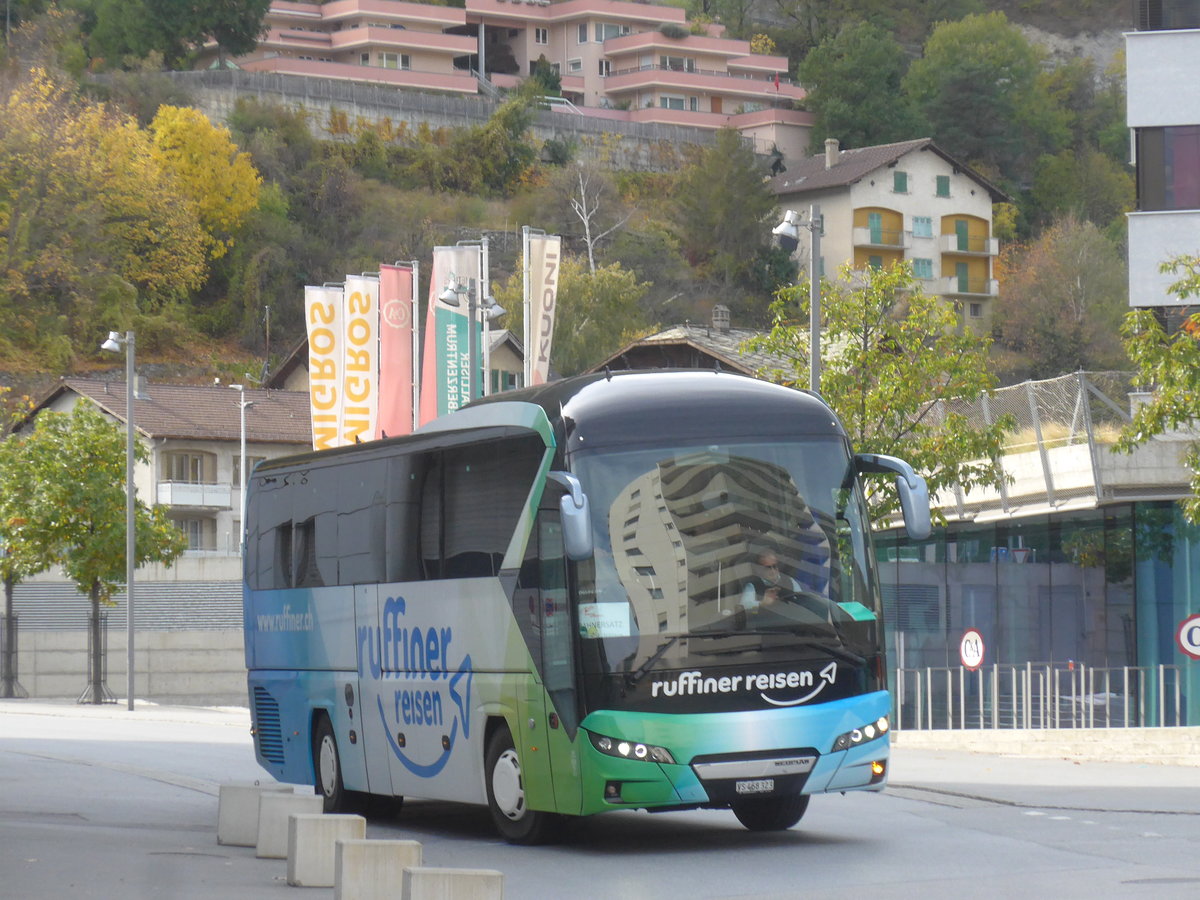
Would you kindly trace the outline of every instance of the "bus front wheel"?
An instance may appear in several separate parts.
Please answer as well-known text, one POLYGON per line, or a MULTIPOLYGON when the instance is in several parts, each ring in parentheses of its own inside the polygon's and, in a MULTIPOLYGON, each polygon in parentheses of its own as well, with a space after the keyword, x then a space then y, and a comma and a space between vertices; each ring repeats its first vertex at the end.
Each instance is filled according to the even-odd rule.
POLYGON ((752 831, 773 831, 789 829, 800 821, 808 807, 810 795, 799 794, 793 796, 756 798, 737 801, 732 804, 732 811, 742 825, 752 831))
POLYGON ((324 715, 320 715, 315 724, 313 739, 314 786, 317 794, 323 797, 323 808, 326 813, 341 812, 347 807, 347 793, 343 785, 342 770, 335 735, 329 719, 324 715))
POLYGON ((528 809, 520 761, 509 729, 502 725, 492 735, 488 743, 485 761, 488 807, 497 830, 508 843, 529 845, 542 843, 546 841, 557 818, 554 814, 528 809))

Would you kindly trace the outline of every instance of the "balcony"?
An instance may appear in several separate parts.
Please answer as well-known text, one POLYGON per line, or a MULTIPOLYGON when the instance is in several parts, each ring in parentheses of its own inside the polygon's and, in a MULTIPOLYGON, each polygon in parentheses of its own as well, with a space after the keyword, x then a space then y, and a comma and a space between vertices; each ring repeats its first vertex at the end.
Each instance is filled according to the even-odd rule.
POLYGON ((319 77, 331 79, 388 85, 403 88, 473 95, 478 93, 478 85, 475 78, 465 73, 435 72, 412 69, 396 69, 347 63, 330 62, 279 57, 245 62, 241 66, 245 71, 266 72, 319 77))
POLYGON ((939 244, 941 252, 950 254, 985 257, 998 255, 998 239, 989 237, 980 233, 969 233, 967 234, 945 234, 941 235, 939 244))
POLYGON ((898 229, 893 229, 869 227, 854 227, 853 232, 853 245, 857 247, 894 250, 907 249, 911 246, 911 233, 898 229))
POLYGON ((218 509, 232 509, 232 488, 230 484, 215 483, 211 484, 176 482, 168 482, 157 483, 157 503, 164 506, 218 509))
POLYGON ((680 91, 701 92, 723 96, 751 99, 761 102, 783 99, 789 101, 803 99, 807 94, 801 87, 782 79, 777 89, 773 78, 738 75, 725 71, 664 66, 656 63, 631 68, 615 69, 605 78, 604 91, 609 94, 648 90, 654 88, 680 91))
POLYGON ((994 279, 965 277, 961 276, 943 277, 940 281, 940 293, 950 295, 969 297, 994 297, 998 295, 998 281, 994 279))

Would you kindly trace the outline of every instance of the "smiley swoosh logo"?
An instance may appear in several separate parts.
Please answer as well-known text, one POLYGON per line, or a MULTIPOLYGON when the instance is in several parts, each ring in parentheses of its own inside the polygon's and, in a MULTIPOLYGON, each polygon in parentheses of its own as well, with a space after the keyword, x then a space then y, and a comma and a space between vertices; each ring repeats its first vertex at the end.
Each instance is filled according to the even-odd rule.
POLYGON ((779 701, 771 698, 765 693, 760 693, 761 698, 774 706, 785 707, 798 705, 808 702, 818 695, 829 685, 833 685, 836 680, 837 668, 837 662, 831 662, 819 672, 819 679, 814 689, 807 694, 797 699, 786 701, 779 701))

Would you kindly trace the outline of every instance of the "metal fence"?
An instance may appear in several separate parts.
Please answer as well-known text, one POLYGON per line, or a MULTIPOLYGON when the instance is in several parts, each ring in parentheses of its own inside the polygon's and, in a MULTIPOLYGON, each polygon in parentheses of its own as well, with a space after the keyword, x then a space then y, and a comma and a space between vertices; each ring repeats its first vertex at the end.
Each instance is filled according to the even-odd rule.
POLYGON ((913 730, 1107 728, 1184 725, 1180 667, 1174 666, 1101 668, 1077 664, 1028 663, 1021 665, 996 664, 971 671, 963 667, 932 667, 896 670, 894 722, 896 728, 913 730))

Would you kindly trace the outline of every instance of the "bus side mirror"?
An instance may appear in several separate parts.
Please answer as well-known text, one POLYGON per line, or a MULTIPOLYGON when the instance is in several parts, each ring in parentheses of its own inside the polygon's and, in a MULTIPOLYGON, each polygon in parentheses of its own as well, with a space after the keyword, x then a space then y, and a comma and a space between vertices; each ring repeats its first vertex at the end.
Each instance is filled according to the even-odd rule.
POLYGON ((563 486, 567 491, 560 500, 560 510, 564 547, 567 557, 574 562, 590 558, 594 551, 589 502, 578 479, 570 473, 552 470, 547 477, 551 480, 563 486))
POLYGON ((912 540, 925 540, 930 536, 932 529, 928 489, 924 478, 916 473, 908 463, 898 458, 880 454, 857 454, 854 459, 859 472, 886 473, 897 473, 896 483, 907 533, 912 540))

